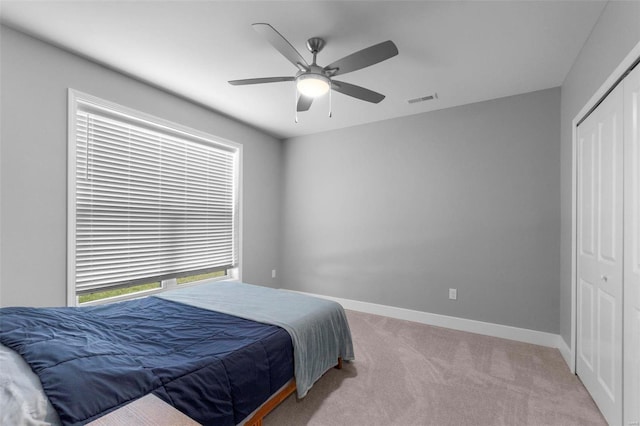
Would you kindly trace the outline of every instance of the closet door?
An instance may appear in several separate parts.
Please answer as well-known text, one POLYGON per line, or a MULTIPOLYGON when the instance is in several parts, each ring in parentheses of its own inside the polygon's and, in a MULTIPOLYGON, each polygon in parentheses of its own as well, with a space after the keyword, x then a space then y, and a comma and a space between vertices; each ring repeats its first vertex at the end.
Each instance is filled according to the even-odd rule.
POLYGON ((624 189, 625 216, 624 235, 624 367, 624 425, 640 425, 640 222, 640 66, 638 66, 624 80, 624 139, 625 165, 624 174, 625 178, 624 189))
POLYGON ((610 425, 622 424, 622 343, 623 311, 622 307, 623 243, 623 88, 620 84, 578 127, 578 152, 577 257, 578 261, 577 340, 577 373, 610 425))

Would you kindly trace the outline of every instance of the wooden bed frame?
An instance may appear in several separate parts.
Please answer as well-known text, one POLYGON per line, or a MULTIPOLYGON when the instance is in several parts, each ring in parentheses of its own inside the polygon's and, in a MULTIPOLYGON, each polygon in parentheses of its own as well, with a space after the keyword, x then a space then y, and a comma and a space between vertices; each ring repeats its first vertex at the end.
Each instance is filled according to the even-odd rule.
MULTIPOLYGON (((262 426, 264 417, 277 407, 281 403, 296 390, 296 384, 294 379, 291 379, 281 390, 268 399, 265 403, 261 405, 253 415, 245 422, 244 426, 262 426)), ((342 358, 340 357, 335 368, 342 369, 342 358)))
MULTIPOLYGON (((135 424, 141 426, 159 426, 163 425, 180 426, 195 426, 200 424, 188 417, 170 405, 151 394, 143 397, 91 422, 86 426, 119 426, 125 424, 135 424)), ((288 397, 296 391, 295 379, 291 379, 278 392, 273 395, 255 411, 242 426, 262 426, 264 418, 288 397)), ((335 368, 341 369, 343 360, 339 358, 335 368)))

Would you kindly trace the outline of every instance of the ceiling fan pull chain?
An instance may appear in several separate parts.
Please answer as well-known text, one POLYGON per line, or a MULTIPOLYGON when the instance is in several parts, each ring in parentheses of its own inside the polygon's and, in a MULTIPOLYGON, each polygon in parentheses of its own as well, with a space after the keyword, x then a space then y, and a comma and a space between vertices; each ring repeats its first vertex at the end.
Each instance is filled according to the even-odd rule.
POLYGON ((329 118, 333 117, 332 116, 332 89, 330 85, 329 90, 329 118))

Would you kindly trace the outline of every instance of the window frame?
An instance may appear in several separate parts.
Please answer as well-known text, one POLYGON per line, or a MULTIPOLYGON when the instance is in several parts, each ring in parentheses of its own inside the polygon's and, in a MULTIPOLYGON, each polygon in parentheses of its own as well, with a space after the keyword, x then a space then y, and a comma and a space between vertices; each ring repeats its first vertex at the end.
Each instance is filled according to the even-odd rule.
POLYGON ((242 280, 242 254, 243 216, 242 212, 243 188, 243 145, 229 140, 182 125, 130 108, 69 88, 68 92, 67 181, 67 306, 73 307, 79 305, 75 279, 76 267, 76 123, 76 113, 81 104, 90 104, 100 108, 104 108, 133 119, 149 123, 155 126, 164 127, 178 133, 183 133, 189 136, 216 144, 229 146, 237 151, 237 169, 236 212, 237 228, 236 240, 237 254, 237 267, 227 271, 226 276, 206 279, 182 284, 177 284, 176 278, 168 278, 161 281, 161 288, 148 290, 82 303, 81 306, 88 306, 136 298, 158 293, 172 289, 197 285, 207 282, 226 279, 242 280))

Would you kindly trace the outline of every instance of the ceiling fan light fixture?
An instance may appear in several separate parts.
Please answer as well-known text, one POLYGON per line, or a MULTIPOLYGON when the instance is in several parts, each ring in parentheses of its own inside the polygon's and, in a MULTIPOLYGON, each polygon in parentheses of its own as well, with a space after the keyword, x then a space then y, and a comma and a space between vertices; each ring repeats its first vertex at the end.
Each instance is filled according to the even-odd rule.
POLYGON ((314 73, 305 73, 307 74, 302 74, 296 78, 296 85, 299 92, 305 96, 314 98, 322 96, 329 91, 331 84, 330 79, 323 75, 314 73))

